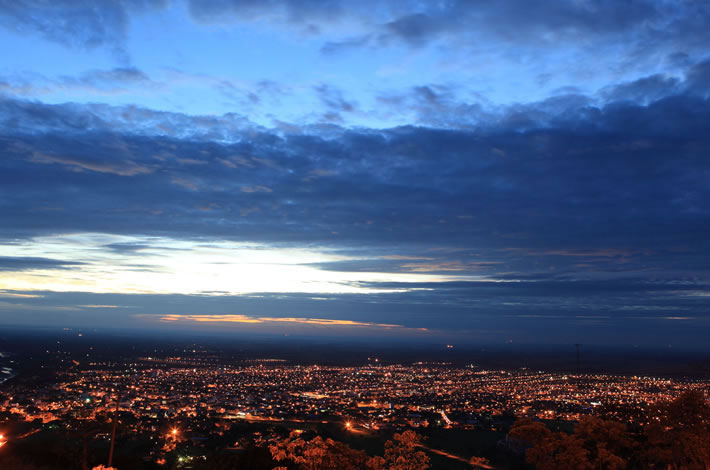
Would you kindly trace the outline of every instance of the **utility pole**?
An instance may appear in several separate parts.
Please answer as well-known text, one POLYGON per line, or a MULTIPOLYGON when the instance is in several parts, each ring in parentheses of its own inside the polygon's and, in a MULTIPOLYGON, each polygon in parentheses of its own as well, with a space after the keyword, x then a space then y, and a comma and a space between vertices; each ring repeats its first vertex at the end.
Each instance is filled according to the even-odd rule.
POLYGON ((114 451, 116 432, 119 412, 121 391, 120 384, 117 393, 115 410, 112 429, 110 449, 108 464, 108 467, 112 467, 112 462, 114 451))
POLYGON ((576 350, 576 365, 577 371, 579 374, 580 370, 580 350, 581 344, 575 344, 576 350))

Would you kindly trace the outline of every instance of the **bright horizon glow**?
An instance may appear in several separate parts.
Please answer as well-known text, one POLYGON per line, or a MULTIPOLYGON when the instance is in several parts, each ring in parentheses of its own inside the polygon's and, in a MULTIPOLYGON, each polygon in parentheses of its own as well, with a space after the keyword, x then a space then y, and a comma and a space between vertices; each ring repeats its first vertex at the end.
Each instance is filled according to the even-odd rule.
POLYGON ((390 289, 362 287, 361 283, 395 283, 445 282, 472 278, 468 276, 442 275, 431 274, 329 271, 317 268, 318 263, 345 261, 353 258, 314 249, 274 247, 253 243, 238 243, 222 241, 207 242, 88 233, 36 238, 21 245, 0 246, 0 256, 52 258, 67 263, 66 269, 36 269, 23 272, 0 272, 0 285, 7 290, 108 293, 234 295, 266 292, 327 294, 389 292, 406 292, 406 288, 390 289), (123 251, 113 251, 107 247, 140 247, 123 251))

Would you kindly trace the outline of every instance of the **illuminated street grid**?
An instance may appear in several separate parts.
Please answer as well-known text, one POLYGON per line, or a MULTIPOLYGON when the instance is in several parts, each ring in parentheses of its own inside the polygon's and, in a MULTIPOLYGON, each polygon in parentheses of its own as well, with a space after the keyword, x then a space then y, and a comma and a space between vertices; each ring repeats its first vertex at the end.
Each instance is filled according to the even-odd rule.
POLYGON ((708 382, 675 380, 647 377, 549 373, 525 369, 511 370, 482 370, 474 365, 456 367, 443 363, 418 363, 406 365, 380 365, 375 363, 357 367, 309 366, 290 365, 275 359, 245 361, 237 365, 223 365, 177 357, 160 359, 141 358, 118 368, 115 363, 89 363, 60 372, 57 384, 40 389, 23 390, 10 384, 0 394, 0 412, 22 415, 25 420, 41 419, 44 423, 68 418, 93 419, 100 413, 109 413, 114 409, 116 390, 121 389, 120 410, 135 415, 137 431, 168 421, 194 424, 226 420, 332 422, 351 422, 361 429, 380 429, 390 427, 440 425, 454 427, 495 427, 496 420, 503 415, 528 416, 546 419, 576 420, 583 414, 592 413, 630 420, 656 401, 673 398, 688 388, 710 391, 708 382))

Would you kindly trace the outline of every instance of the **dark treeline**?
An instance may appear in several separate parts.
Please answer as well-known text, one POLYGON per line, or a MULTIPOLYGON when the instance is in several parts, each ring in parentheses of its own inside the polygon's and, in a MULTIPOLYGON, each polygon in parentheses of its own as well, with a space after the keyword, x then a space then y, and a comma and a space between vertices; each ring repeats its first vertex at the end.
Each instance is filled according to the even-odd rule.
POLYGON ((512 449, 524 451, 528 463, 540 470, 574 469, 583 470, 606 469, 614 470, 629 469, 710 469, 710 406, 701 391, 686 392, 673 401, 659 403, 652 407, 643 421, 630 424, 588 416, 584 417, 575 425, 572 433, 553 432, 544 423, 525 418, 514 423, 508 435, 508 443, 512 449))

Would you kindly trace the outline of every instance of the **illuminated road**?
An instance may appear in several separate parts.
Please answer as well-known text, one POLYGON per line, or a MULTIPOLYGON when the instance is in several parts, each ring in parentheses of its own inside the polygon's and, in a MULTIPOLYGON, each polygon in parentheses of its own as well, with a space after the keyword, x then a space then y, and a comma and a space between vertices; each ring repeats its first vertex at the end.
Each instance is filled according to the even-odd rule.
MULTIPOLYGON (((464 458, 441 450, 431 448, 425 445, 419 444, 418 446, 425 450, 448 458, 454 460, 468 464, 470 463, 470 460, 464 458)), ((479 468, 494 470, 494 467, 484 464, 479 463, 475 465, 479 468)))

